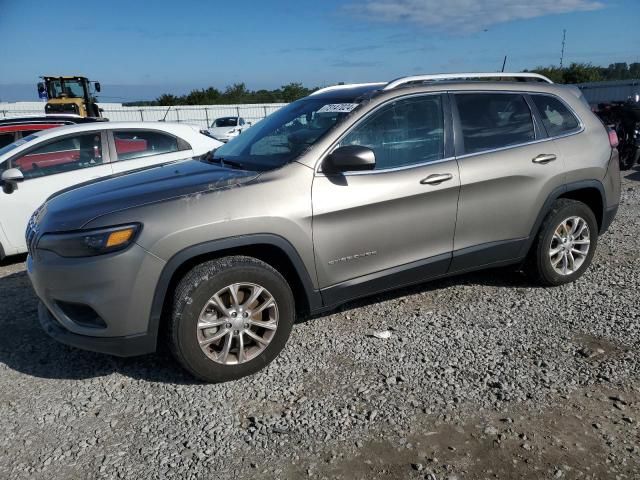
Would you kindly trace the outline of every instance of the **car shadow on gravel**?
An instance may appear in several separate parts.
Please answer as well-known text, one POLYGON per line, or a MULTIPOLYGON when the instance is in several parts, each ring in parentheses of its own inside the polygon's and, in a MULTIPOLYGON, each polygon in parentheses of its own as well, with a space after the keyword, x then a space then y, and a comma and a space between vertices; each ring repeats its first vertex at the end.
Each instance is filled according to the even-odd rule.
POLYGON ((22 254, 20 255, 16 255, 7 257, 2 260, 0 260, 0 267, 3 267, 15 265, 22 263, 26 261, 27 254, 22 254))
MULTIPOLYGON (((22 271, 0 278, 0 328, 4 333, 0 338, 0 361, 13 370, 35 377, 51 379, 67 379, 74 380, 105 376, 116 373, 143 381, 177 384, 195 384, 200 383, 185 372, 162 347, 158 353, 132 358, 121 358, 81 350, 61 344, 48 337, 40 327, 37 316, 37 299, 31 287, 26 272, 22 271)), ((510 269, 493 269, 429 282, 410 287, 398 289, 346 304, 335 311, 344 311, 406 296, 447 288, 454 285, 482 285, 496 287, 529 287, 526 277, 510 269)), ((327 315, 327 313, 299 319, 299 323, 327 315)))
POLYGON ((629 171, 623 173, 624 177, 629 180, 640 181, 640 168, 636 167, 635 168, 629 171))
POLYGON ((37 316, 37 300, 28 279, 26 272, 22 271, 0 278, 0 328, 3 334, 0 338, 0 363, 6 364, 8 368, 24 374, 40 378, 77 380, 105 376, 115 373, 143 381, 177 384, 195 384, 199 382, 182 370, 167 352, 162 351, 158 353, 134 358, 121 358, 81 350, 63 345, 48 337, 40 327, 37 316))
POLYGON ((461 285, 473 285, 502 288, 537 288, 523 273, 518 271, 513 267, 508 267, 488 269, 425 282, 407 287, 399 288, 346 303, 331 311, 298 319, 297 323, 302 323, 337 312, 342 312, 367 306, 386 301, 397 299, 402 297, 430 292, 461 285))

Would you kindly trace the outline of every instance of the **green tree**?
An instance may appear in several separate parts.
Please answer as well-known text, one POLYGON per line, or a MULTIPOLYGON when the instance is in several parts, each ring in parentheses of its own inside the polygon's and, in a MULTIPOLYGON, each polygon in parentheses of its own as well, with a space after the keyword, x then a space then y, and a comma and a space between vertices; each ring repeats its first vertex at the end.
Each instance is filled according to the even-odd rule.
MULTIPOLYGON (((246 84, 242 82, 228 86, 223 92, 213 87, 209 87, 205 89, 195 89, 186 95, 178 96, 171 94, 163 94, 154 101, 136 102, 131 102, 127 105, 158 105, 162 106, 191 105, 238 104, 292 102, 308 95, 318 88, 307 88, 300 83, 292 82, 273 90, 262 89, 255 91, 247 89, 246 84)), ((612 63, 607 67, 595 66, 589 63, 571 63, 568 67, 562 68, 555 66, 539 66, 529 71, 543 74, 556 83, 580 83, 607 80, 640 79, 640 63, 630 63, 619 62, 612 63)))
MULTIPOLYGON (((564 72, 561 68, 553 66, 547 67, 537 67, 531 71, 545 76, 551 80, 555 83, 564 83, 564 72)), ((527 70, 524 71, 527 72, 527 70)))
POLYGON ((309 95, 313 91, 305 87, 300 83, 289 83, 289 84, 282 86, 280 90, 281 94, 282 101, 287 103, 292 102, 309 95))
POLYGON ((600 81, 604 79, 600 68, 587 63, 572 63, 563 73, 563 83, 573 84, 578 83, 593 82, 600 81))
POLYGON ((222 99, 223 103, 232 104, 249 103, 250 93, 247 89, 245 83, 236 83, 226 88, 222 99))
POLYGON ((555 66, 539 67, 531 70, 546 76, 556 83, 576 83, 593 82, 607 80, 615 80, 636 79, 640 78, 640 63, 633 63, 629 65, 623 62, 609 64, 609 67, 603 67, 595 66, 589 63, 573 63, 568 67, 561 69, 555 66))
POLYGON ((171 94, 162 94, 157 100, 157 105, 164 106, 170 106, 182 104, 180 102, 181 99, 171 94))

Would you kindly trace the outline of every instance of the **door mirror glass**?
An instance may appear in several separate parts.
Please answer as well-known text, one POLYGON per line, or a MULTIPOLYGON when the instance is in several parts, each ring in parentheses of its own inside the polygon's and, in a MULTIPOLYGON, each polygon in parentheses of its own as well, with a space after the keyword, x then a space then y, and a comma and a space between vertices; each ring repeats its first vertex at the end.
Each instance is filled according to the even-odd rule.
POLYGON ((99 82, 95 82, 94 87, 95 87, 95 91, 99 93, 101 90, 101 86, 99 82))
POLYGON ((43 82, 39 82, 37 85, 37 89, 39 94, 41 94, 45 92, 45 86, 43 82))
POLYGON ((373 150, 367 147, 356 145, 348 145, 336 149, 324 160, 323 169, 326 173, 335 173, 351 171, 374 170, 376 163, 375 154, 373 150))

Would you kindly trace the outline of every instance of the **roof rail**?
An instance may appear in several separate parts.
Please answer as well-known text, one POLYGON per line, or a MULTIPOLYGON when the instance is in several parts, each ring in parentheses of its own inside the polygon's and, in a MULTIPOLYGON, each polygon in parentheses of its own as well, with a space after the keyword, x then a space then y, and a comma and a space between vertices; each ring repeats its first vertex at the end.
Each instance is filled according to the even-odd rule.
POLYGON ((375 82, 373 83, 363 83, 347 84, 335 85, 322 88, 310 94, 311 96, 329 91, 342 89, 345 88, 361 87, 370 86, 383 86, 387 84, 386 82, 375 82))
POLYGON ((382 90, 390 90, 399 86, 412 82, 446 80, 470 79, 487 78, 503 78, 526 79, 534 79, 549 83, 553 83, 550 79, 542 75, 534 73, 515 73, 493 72, 477 72, 475 73, 453 73, 443 74, 417 75, 398 78, 388 83, 382 90))

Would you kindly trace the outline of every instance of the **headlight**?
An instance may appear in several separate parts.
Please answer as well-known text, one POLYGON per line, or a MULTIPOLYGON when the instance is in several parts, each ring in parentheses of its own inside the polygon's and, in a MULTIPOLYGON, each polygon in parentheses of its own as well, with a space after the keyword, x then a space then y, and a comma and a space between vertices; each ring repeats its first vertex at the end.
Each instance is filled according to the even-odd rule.
POLYGON ((91 230, 86 230, 68 233, 64 233, 46 234, 41 237, 37 245, 38 249, 51 251, 63 257, 83 257, 94 256, 114 252, 127 248, 135 239, 141 228, 140 224, 125 225, 91 230))

